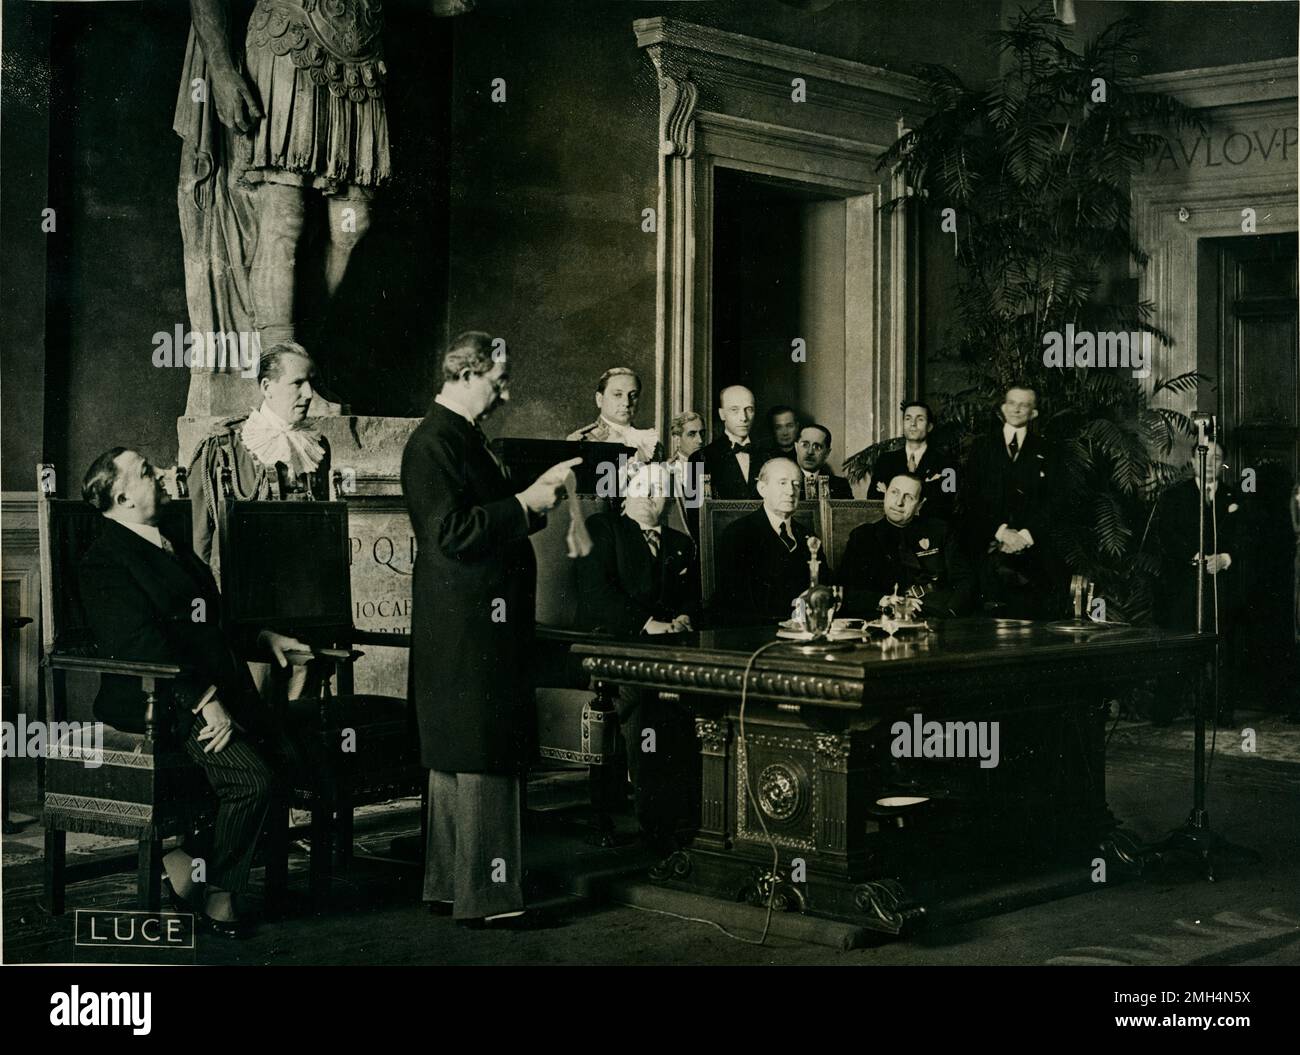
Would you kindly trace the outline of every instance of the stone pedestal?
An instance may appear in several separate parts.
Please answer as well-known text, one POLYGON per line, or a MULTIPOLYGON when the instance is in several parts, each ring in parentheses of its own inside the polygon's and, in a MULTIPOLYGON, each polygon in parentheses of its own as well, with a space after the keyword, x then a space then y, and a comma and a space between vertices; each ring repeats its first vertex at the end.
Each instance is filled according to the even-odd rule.
MULTIPOLYGON (((340 497, 349 503, 349 540, 351 555, 353 621, 356 628, 394 633, 410 633, 411 595, 415 542, 400 489, 400 466, 403 449, 421 418, 337 416, 311 419, 312 425, 323 433, 330 444, 332 467, 344 473, 344 492, 340 497)), ((355 671, 356 692, 405 696, 407 691, 407 649, 368 646, 355 671)), ((188 465, 198 444, 223 417, 183 417, 178 419, 179 465, 188 465)))

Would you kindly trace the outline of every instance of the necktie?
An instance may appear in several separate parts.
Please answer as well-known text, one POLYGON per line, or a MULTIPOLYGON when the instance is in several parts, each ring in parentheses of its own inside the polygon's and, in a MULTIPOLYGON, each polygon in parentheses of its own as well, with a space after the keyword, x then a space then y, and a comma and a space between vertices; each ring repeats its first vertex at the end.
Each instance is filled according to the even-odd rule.
POLYGON ((651 553, 652 557, 657 558, 659 554, 660 542, 660 537, 659 532, 651 529, 643 529, 643 535, 651 553))
POLYGON ((1008 450, 1010 457, 1013 462, 1017 460, 1020 447, 1018 442, 1017 433, 1013 432, 1008 446, 1008 450))
POLYGON ((482 443, 484 448, 498 468, 504 478, 509 479, 510 474, 505 464, 491 447, 487 437, 479 425, 476 422, 473 426, 473 431, 482 443))
POLYGON ((914 473, 916 470, 917 460, 915 452, 908 452, 908 468, 909 472, 914 473))
POLYGON ((175 550, 172 544, 168 541, 166 537, 160 534, 160 545, 163 551, 173 557, 177 556, 175 550))
POLYGON ((798 545, 790 533, 786 522, 781 522, 778 534, 788 553, 794 553, 798 545))

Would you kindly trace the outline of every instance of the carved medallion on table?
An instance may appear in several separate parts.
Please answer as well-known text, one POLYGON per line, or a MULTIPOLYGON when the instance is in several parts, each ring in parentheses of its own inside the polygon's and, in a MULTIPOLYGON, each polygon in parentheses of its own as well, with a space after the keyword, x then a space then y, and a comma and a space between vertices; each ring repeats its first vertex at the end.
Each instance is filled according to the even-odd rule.
POLYGON ((817 786, 810 776, 813 760, 812 742, 806 738, 750 732, 744 739, 737 738, 736 798, 737 838, 764 843, 770 837, 777 845, 804 850, 814 850, 813 821, 817 807, 817 786), (753 802, 750 798, 749 785, 753 790, 753 802))

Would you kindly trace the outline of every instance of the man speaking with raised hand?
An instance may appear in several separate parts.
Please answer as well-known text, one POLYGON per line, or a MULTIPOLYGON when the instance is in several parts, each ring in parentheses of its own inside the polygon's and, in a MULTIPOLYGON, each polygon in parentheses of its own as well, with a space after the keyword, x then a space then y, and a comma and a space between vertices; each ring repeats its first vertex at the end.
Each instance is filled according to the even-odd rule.
POLYGON ((557 503, 568 473, 580 458, 559 463, 520 490, 489 446, 478 422, 509 397, 508 362, 494 352, 490 335, 472 330, 453 339, 443 359, 443 387, 403 452, 401 481, 418 547, 414 571, 410 693, 418 719, 422 764, 430 770, 428 835, 424 896, 434 914, 451 914, 463 927, 519 929, 545 923, 539 913, 524 913, 520 824, 520 781, 533 753, 534 706, 530 672, 534 632, 536 565, 528 535, 544 526, 544 514, 557 503))

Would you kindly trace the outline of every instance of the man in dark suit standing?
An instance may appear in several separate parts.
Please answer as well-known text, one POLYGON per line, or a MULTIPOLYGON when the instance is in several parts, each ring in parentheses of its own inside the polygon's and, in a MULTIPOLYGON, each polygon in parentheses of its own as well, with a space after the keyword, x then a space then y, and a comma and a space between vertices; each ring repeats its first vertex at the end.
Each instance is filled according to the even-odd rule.
MULTIPOLYGON (((192 552, 188 539, 164 537, 159 528, 159 510, 166 497, 153 466, 136 451, 116 447, 93 462, 83 482, 83 498, 107 519, 102 533, 86 552, 79 570, 81 599, 101 656, 188 666, 194 673, 175 682, 175 701, 185 753, 203 770, 219 801, 211 853, 203 853, 206 886, 199 916, 209 931, 228 937, 244 937, 249 931, 234 899, 246 892, 255 845, 272 799, 273 774, 252 738, 271 740, 276 734, 267 711, 260 704, 246 663, 238 658, 220 621, 221 603, 211 572, 192 552)), ((95 717, 120 730, 144 732, 145 704, 138 679, 105 674, 94 704, 95 717)), ((196 892, 193 845, 170 852, 163 861, 174 896, 188 901, 196 892)), ((295 639, 263 630, 257 639, 283 668, 287 651, 307 648, 295 639)))
POLYGON ((528 536, 544 525, 544 513, 557 503, 567 473, 581 458, 557 464, 519 491, 489 448, 478 421, 509 397, 507 361, 494 357, 490 335, 473 330, 454 339, 443 358, 443 387, 404 450, 401 479, 418 547, 413 586, 411 693, 419 726, 422 763, 430 769, 428 837, 424 897, 435 913, 447 911, 467 927, 526 927, 542 923, 542 916, 524 913, 520 824, 520 780, 533 752, 535 713, 529 672, 533 645, 536 566, 528 536))
POLYGON ((742 386, 734 385, 723 389, 719 397, 718 415, 724 426, 723 433, 690 456, 692 462, 702 462, 710 483, 710 496, 715 499, 749 499, 758 497, 756 486, 759 470, 767 456, 766 452, 751 440, 750 434, 755 416, 754 394, 742 386))
MULTIPOLYGON (((690 632, 698 607, 698 580, 692 539, 663 524, 672 480, 664 465, 636 463, 624 486, 623 514, 601 513, 586 520, 594 548, 579 564, 580 618, 589 629, 622 637, 690 632)), ((698 817, 698 746, 695 739, 693 712, 659 698, 659 693, 622 686, 619 690, 618 713, 636 799, 636 812, 643 838, 664 858, 675 849, 674 833, 698 817)))
POLYGON ((825 426, 815 423, 802 429, 796 445, 797 461, 802 471, 800 482, 800 500, 811 500, 817 498, 817 483, 828 489, 828 496, 832 499, 852 499, 852 490, 847 480, 833 474, 827 465, 832 443, 832 432, 825 426))
POLYGON ((926 502, 922 495, 922 482, 917 476, 898 474, 890 482, 884 497, 884 518, 872 524, 865 524, 852 531, 839 570, 839 580, 845 587, 844 613, 858 615, 875 615, 882 597, 896 594, 921 596, 923 616, 958 616, 971 613, 975 602, 975 577, 959 543, 944 521, 921 515, 926 502))
MULTIPOLYGON (((1253 533, 1240 495, 1221 479, 1224 466, 1223 450, 1211 442, 1207 456, 1207 482, 1203 490, 1199 476, 1199 459, 1193 453, 1191 477, 1171 486, 1160 498, 1155 514, 1155 530, 1161 550, 1161 567, 1154 598, 1154 619, 1160 627, 1177 630, 1195 630, 1197 622, 1197 558, 1204 552, 1206 576, 1203 594, 1204 631, 1221 635, 1219 709, 1224 719, 1232 713, 1241 684, 1242 624, 1255 584, 1249 580, 1253 533), (1204 535, 1200 537, 1200 507, 1204 506, 1204 535)), ((1152 717, 1160 725, 1177 715, 1185 687, 1170 680, 1162 682, 1152 717)))
POLYGON ((1214 592, 1217 585, 1221 632, 1227 632, 1239 613, 1243 558, 1244 514, 1238 494, 1220 479, 1223 462, 1222 449, 1212 442, 1207 457, 1207 487, 1202 490, 1197 459, 1192 460, 1193 477, 1172 485, 1159 500, 1155 525, 1162 557, 1154 608, 1157 625, 1171 629, 1192 630, 1196 628, 1196 559, 1202 548, 1198 538, 1201 505, 1205 506, 1203 547, 1208 575, 1204 592, 1204 627, 1209 633, 1215 630, 1214 592))
POLYGON ((920 401, 904 403, 902 429, 904 444, 901 449, 882 452, 871 472, 870 497, 878 499, 883 498, 892 480, 903 472, 919 477, 923 483, 923 496, 926 506, 926 516, 952 521, 955 492, 955 472, 946 472, 950 467, 939 451, 928 442, 935 423, 934 412, 928 404, 920 401))
POLYGON ((1035 390, 1026 384, 1007 387, 1001 409, 1004 422, 1001 428, 975 442, 958 487, 964 506, 968 551, 976 566, 980 589, 986 606, 1007 617, 1048 618, 1063 614, 1067 601, 1068 578, 1051 551, 1049 532, 1052 514, 1052 489, 1055 484, 1055 461, 1049 446, 1028 427, 1037 414, 1035 390))
MULTIPOLYGON (((809 586, 809 534, 792 516, 798 502, 801 470, 787 459, 771 459, 759 469, 757 484, 763 507, 731 524, 720 536, 716 557, 717 586, 710 607, 716 622, 733 625, 752 625, 790 619, 794 601, 809 586)), ((824 562, 821 567, 821 581, 830 581, 830 570, 824 562)))

